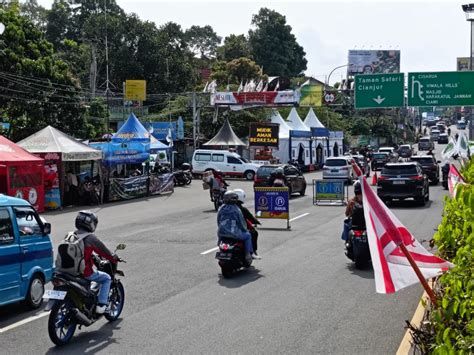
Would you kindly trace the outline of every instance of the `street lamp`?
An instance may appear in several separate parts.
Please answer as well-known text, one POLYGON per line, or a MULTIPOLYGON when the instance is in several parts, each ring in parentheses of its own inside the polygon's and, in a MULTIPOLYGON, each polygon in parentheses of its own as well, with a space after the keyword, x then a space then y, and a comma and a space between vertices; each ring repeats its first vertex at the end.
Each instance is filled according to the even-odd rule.
POLYGON ((331 72, 330 72, 326 82, 325 89, 329 86, 330 78, 333 72, 338 69, 345 67, 349 67, 353 65, 354 64, 343 64, 345 65, 338 66, 331 70, 331 72))
MULTIPOLYGON (((473 35, 474 29, 474 3, 463 5, 462 4, 462 9, 465 13, 466 17, 466 20, 470 22, 471 26, 470 39, 470 61, 469 70, 472 71, 473 69, 473 52, 474 44, 473 46, 474 39, 473 35)), ((474 132, 473 131, 473 125, 472 108, 470 109, 469 132, 469 139, 473 139, 474 132)))

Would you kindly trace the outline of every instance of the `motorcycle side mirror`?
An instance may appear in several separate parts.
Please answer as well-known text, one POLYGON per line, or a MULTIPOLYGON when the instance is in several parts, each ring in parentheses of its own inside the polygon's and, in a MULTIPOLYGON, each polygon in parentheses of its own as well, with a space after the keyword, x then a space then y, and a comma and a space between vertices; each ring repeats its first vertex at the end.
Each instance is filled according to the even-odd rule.
POLYGON ((118 244, 116 248, 116 250, 124 250, 126 248, 126 244, 118 244))
POLYGON ((49 223, 44 223, 43 226, 42 230, 43 234, 43 235, 47 235, 51 233, 51 224, 49 223))

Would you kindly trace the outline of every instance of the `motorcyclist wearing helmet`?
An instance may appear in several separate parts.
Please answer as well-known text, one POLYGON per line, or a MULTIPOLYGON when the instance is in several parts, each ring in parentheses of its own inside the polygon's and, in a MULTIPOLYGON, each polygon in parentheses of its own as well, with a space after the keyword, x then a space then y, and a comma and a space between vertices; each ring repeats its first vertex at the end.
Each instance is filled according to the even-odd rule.
POLYGON ((284 174, 284 170, 282 167, 278 167, 270 174, 269 181, 269 185, 275 187, 284 187, 288 185, 288 183, 286 178, 284 174))
POLYGON ((211 190, 210 188, 210 193, 211 201, 213 201, 213 191, 217 190, 221 192, 222 193, 224 193, 229 185, 224 179, 223 174, 220 170, 214 170, 213 172, 213 176, 210 182, 211 190))
POLYGON ((261 225, 260 221, 254 217, 254 215, 242 204, 245 202, 246 196, 244 189, 234 189, 233 191, 237 194, 238 198, 237 205, 240 209, 246 222, 249 231, 251 235, 252 240, 253 254, 254 259, 261 259, 261 257, 257 254, 257 250, 258 232, 255 227, 255 225, 261 225))
POLYGON ((357 180, 354 184, 354 194, 355 196, 350 199, 347 206, 345 213, 346 217, 351 217, 352 221, 352 226, 356 226, 365 228, 365 221, 363 209, 362 188, 361 183, 357 180))
POLYGON ((238 196, 234 191, 230 190, 224 194, 223 205, 218 209, 217 220, 218 228, 217 232, 218 238, 218 244, 219 246, 220 239, 224 237, 231 238, 244 241, 246 252, 246 258, 251 260, 253 251, 251 236, 248 230, 246 221, 238 205, 238 196))
POLYGON ((85 268, 82 276, 87 280, 97 282, 100 286, 100 290, 98 294, 98 303, 96 307, 96 314, 102 314, 105 312, 108 302, 108 298, 111 282, 111 277, 106 273, 95 269, 94 266, 93 253, 114 263, 118 262, 118 257, 110 251, 94 233, 98 224, 98 216, 94 213, 90 211, 80 211, 75 219, 76 234, 81 235, 88 234, 83 240, 84 246, 84 256, 85 268))

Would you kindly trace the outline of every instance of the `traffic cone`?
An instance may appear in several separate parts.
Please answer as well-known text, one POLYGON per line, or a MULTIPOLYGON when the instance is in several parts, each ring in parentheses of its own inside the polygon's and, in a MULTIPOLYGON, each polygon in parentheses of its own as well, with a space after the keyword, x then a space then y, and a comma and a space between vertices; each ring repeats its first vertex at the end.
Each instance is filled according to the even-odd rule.
POLYGON ((377 184, 377 174, 375 170, 373 177, 372 178, 372 186, 376 186, 377 184))

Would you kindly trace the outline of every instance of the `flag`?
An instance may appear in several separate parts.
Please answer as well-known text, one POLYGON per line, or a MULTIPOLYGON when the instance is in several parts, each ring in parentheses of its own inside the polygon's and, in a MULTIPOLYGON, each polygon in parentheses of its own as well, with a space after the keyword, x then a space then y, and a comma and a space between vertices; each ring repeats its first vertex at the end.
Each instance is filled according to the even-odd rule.
POLYGON ((264 81, 260 80, 256 88, 257 93, 258 92, 261 92, 263 88, 263 82, 264 81))
POLYGON ((238 93, 242 92, 244 88, 243 83, 243 82, 242 80, 238 88, 237 93, 238 93))
POLYGON ((263 90, 261 91, 266 92, 268 91, 268 83, 267 81, 263 90))
POLYGON ((170 148, 173 147, 173 143, 171 127, 169 127, 168 132, 166 137, 166 141, 168 142, 170 148))
POLYGON ((256 87, 254 80, 252 79, 249 83, 248 91, 250 92, 254 92, 256 87))
POLYGON ((207 81, 204 87, 202 92, 204 93, 207 92, 208 88, 208 83, 207 81))
POLYGON ((467 158, 469 154, 469 146, 467 138, 464 132, 461 132, 458 137, 456 147, 457 153, 463 158, 467 158))
POLYGON ((399 245, 404 244, 420 270, 425 280, 434 277, 454 266, 454 265, 432 254, 425 249, 378 197, 370 187, 365 177, 361 177, 363 196, 364 214, 366 223, 368 240, 374 272, 376 289, 376 293, 393 293, 403 288, 419 282, 418 278, 408 259, 402 251, 399 245))
POLYGON ((446 146, 442 151, 441 153, 443 160, 447 160, 451 158, 456 152, 457 149, 455 148, 457 147, 456 143, 452 137, 451 136, 449 142, 446 146))
POLYGON ((243 92, 248 92, 249 90, 249 83, 247 80, 243 88, 243 92))
POLYGON ((450 164, 450 169, 448 175, 448 187, 451 197, 455 197, 456 195, 456 188, 458 184, 465 184, 465 180, 457 169, 453 164, 450 164))
POLYGON ((278 80, 276 85, 274 89, 274 91, 278 91, 280 86, 279 81, 280 80, 278 80))
POLYGON ((214 80, 210 83, 209 84, 207 88, 207 91, 210 93, 215 93, 216 91, 217 85, 216 80, 214 80))

